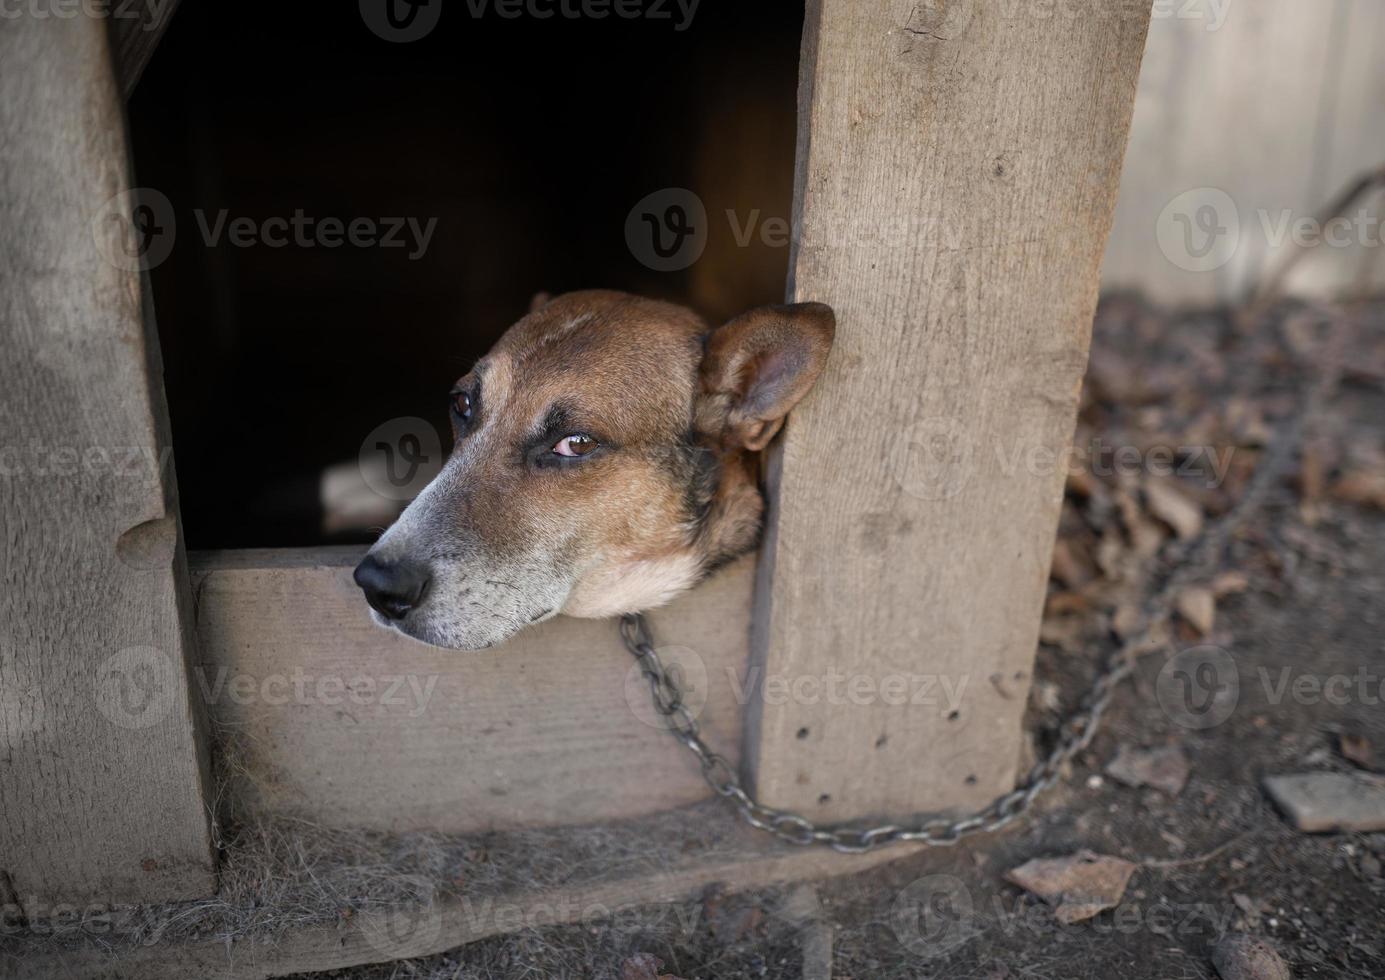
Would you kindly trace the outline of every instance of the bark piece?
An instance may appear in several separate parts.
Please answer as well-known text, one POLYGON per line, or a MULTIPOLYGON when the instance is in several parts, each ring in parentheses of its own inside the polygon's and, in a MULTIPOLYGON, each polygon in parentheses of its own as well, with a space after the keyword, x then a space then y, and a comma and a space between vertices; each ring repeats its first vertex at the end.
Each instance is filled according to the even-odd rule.
POLYGON ((1203 513, 1201 507, 1187 496, 1171 482, 1166 480, 1149 480, 1145 485, 1145 493, 1150 513, 1173 529, 1180 539, 1186 540, 1196 537, 1201 531, 1203 524, 1203 513))
POLYGON ((1072 855, 1049 859, 1035 859, 1006 873, 1007 880, 1042 898, 1055 908, 1055 917, 1065 925, 1092 918, 1100 912, 1118 905, 1136 865, 1119 858, 1098 854, 1085 849, 1072 855))
POLYGON ((1364 774, 1314 772, 1266 777, 1264 781, 1265 788, 1278 806, 1299 830, 1310 833, 1343 831, 1364 832, 1385 831, 1385 780, 1364 774))
POLYGON ((1242 934, 1229 934, 1219 941, 1213 952, 1212 962, 1222 980, 1290 980, 1291 976, 1289 969, 1272 945, 1263 939, 1242 934))
POLYGON ((1118 781, 1130 787, 1149 786, 1176 797, 1185 786, 1189 773, 1189 764, 1181 749, 1174 745, 1145 751, 1123 744, 1119 749, 1116 756, 1106 768, 1106 773, 1118 781))

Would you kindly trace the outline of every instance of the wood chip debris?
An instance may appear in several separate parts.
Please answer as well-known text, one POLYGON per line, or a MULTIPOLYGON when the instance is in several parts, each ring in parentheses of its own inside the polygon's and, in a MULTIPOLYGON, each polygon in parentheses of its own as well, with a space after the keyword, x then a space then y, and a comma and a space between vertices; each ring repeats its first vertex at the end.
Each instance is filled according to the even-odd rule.
POLYGON ((1070 924, 1090 919, 1104 910, 1116 907, 1123 897, 1129 880, 1136 868, 1135 864, 1116 857, 1098 854, 1085 849, 1072 855, 1056 858, 1032 860, 1007 872, 1006 880, 1038 896, 1055 908, 1054 915, 1062 924, 1070 924))
POLYGON ((1173 745, 1149 750, 1139 749, 1129 745, 1121 745, 1113 760, 1107 765, 1105 772, 1114 779, 1130 787, 1150 786, 1172 796, 1177 796, 1186 784, 1190 769, 1188 761, 1181 748, 1173 745))
POLYGON ((1385 831, 1385 779, 1363 773, 1312 772, 1266 777, 1263 785, 1278 806, 1300 831, 1311 833, 1346 831, 1363 833, 1385 831))
POLYGON ((1214 949, 1212 957, 1213 964, 1222 980, 1290 980, 1291 974, 1288 967, 1273 946, 1267 940, 1242 934, 1228 934, 1219 941, 1214 949))

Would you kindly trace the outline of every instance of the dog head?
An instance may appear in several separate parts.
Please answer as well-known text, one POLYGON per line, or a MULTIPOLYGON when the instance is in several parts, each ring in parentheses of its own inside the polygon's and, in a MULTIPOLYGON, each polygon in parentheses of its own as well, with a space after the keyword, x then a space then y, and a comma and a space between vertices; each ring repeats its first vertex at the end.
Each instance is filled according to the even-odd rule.
POLYGON ((758 454, 779 430, 788 411, 809 391, 827 359, 836 323, 830 307, 814 303, 757 308, 712 331, 686 308, 614 292, 586 291, 541 300, 451 389, 454 448, 441 471, 369 551, 355 573, 378 623, 430 644, 461 650, 493 646, 526 625, 558 614, 600 618, 659 606, 756 544, 764 505, 758 483, 758 454))

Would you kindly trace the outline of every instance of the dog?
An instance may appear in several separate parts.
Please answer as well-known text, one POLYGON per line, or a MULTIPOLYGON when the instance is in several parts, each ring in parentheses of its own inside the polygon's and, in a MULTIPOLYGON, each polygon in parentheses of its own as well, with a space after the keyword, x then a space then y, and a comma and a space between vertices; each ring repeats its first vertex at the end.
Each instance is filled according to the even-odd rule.
POLYGON ((491 648, 527 625, 558 615, 601 619, 658 607, 757 545, 765 504, 760 485, 760 455, 823 370, 835 335, 833 309, 813 302, 759 307, 713 329, 686 307, 613 291, 592 290, 536 298, 530 309, 449 392, 454 447, 440 472, 377 541, 353 573, 377 624, 431 645, 464 651, 491 648))

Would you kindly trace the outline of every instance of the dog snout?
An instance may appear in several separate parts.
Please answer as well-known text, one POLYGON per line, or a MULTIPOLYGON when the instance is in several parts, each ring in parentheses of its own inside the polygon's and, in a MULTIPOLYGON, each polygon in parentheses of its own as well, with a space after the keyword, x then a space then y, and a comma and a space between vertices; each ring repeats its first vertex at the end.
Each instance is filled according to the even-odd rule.
POLYGON ((431 577, 425 566, 404 560, 387 563, 372 554, 368 554, 356 568, 353 577, 371 607, 390 620, 400 621, 423 600, 431 577))

